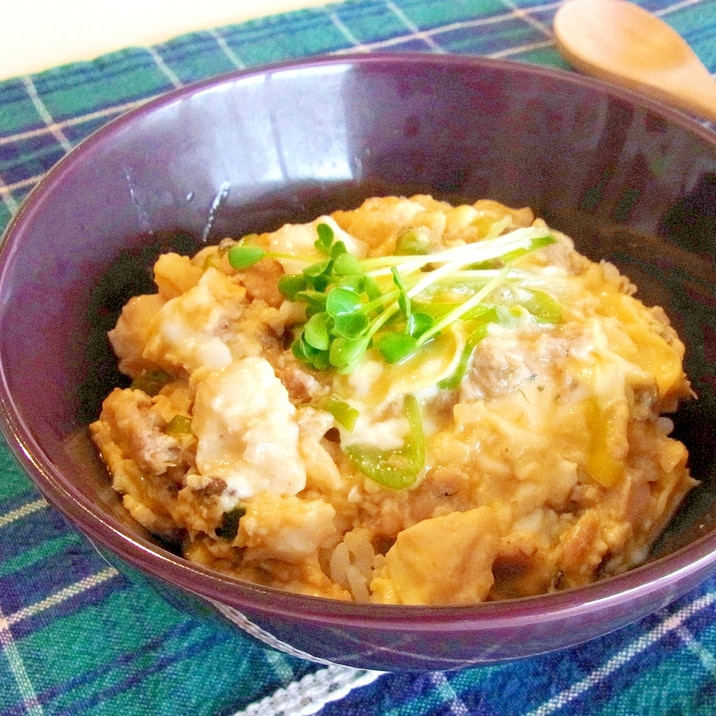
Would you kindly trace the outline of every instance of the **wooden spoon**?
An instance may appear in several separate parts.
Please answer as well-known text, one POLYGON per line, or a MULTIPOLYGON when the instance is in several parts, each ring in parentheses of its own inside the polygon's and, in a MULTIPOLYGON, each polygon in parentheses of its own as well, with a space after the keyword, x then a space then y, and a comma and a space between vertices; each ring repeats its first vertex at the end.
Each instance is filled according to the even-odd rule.
POLYGON ((716 84, 709 72, 683 38, 667 24, 644 9, 626 0, 569 0, 555 13, 554 28, 558 49, 566 60, 578 70, 646 94, 712 121, 716 121, 716 84))

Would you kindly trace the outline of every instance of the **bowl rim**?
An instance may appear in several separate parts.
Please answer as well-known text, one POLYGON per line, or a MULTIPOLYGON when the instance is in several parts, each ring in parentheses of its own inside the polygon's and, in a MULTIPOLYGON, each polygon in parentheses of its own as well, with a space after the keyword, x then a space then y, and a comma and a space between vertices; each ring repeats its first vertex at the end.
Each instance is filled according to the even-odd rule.
POLYGON ((411 52, 352 52, 318 55, 269 63, 227 71, 161 92, 120 113, 82 139, 63 156, 41 177, 24 198, 0 236, 0 261, 7 240, 24 211, 32 205, 47 183, 54 183, 63 169, 67 169, 77 153, 85 153, 96 143, 103 141, 105 136, 117 132, 125 125, 134 122, 137 118, 193 95, 235 82, 244 82, 258 77, 339 65, 382 66, 412 64, 439 65, 453 65, 474 68, 490 68, 552 79, 576 86, 594 90, 656 114, 712 143, 716 142, 716 125, 633 89, 617 85, 604 79, 583 74, 567 69, 501 58, 470 55, 411 52))
MULTIPOLYGON (((242 581, 189 561, 140 536, 134 535, 92 508, 91 502, 73 485, 66 483, 23 422, 22 415, 7 387, 5 369, 0 360, 0 428, 12 453, 49 503, 60 510, 90 540, 108 548, 126 562, 198 596, 258 612, 294 617, 299 612, 303 620, 394 630, 398 625, 410 630, 433 630, 436 623, 447 623, 472 631, 483 622, 488 625, 533 623, 537 614, 544 620, 591 613, 602 607, 629 600, 630 595, 644 597, 664 589, 664 582, 688 587, 673 586, 674 599, 716 570, 716 529, 674 552, 620 574, 565 591, 464 606, 428 606, 365 604, 304 595, 242 581)), ((0 237, 0 288, 4 281, 15 244, 33 215, 42 210, 43 198, 93 147, 140 118, 198 93, 272 74, 311 70, 331 65, 387 67, 418 63, 432 66, 453 65, 478 71, 489 68, 543 77, 599 92, 662 117, 716 147, 716 133, 683 112, 637 92, 566 70, 504 59, 462 55, 444 55, 414 52, 326 54, 230 71, 161 93, 112 119, 77 144, 48 171, 23 200, 0 237)))

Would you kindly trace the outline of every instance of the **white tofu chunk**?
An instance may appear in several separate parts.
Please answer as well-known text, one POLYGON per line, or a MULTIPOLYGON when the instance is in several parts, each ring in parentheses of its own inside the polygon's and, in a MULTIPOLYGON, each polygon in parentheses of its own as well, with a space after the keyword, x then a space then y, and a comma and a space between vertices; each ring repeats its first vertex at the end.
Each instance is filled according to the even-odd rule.
POLYGON ((305 469, 299 451, 299 431, 295 416, 296 411, 285 388, 266 359, 255 357, 248 357, 231 363, 222 369, 209 372, 197 384, 192 429, 197 438, 196 464, 200 474, 227 482, 227 493, 239 499, 246 499, 264 491, 284 495, 294 495, 304 488, 306 480, 305 469))

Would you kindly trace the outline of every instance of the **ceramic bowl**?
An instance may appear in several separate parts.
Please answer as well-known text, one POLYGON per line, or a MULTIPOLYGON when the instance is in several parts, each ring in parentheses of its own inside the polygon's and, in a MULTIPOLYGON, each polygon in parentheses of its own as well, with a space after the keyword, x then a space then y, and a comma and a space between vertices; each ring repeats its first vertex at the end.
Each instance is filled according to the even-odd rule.
POLYGON ((163 96, 106 125, 63 159, 34 189, 6 230, 0 256, 0 395, 3 433, 17 457, 44 495, 116 563, 134 568, 187 608, 244 628, 277 647, 325 661, 381 670, 451 669, 529 656, 577 644, 636 620, 690 590, 716 570, 716 480, 714 470, 716 411, 716 135, 690 118, 641 97, 577 75, 523 64, 464 57, 397 54, 323 58, 224 75, 163 96), (295 595, 238 581, 186 561, 145 532, 127 516, 89 439, 87 427, 119 375, 105 335, 130 295, 151 290, 150 266, 161 251, 193 252, 205 242, 309 219, 325 211, 356 206, 368 195, 425 192, 452 201, 489 197, 514 206, 528 205, 555 227, 573 236, 584 254, 613 261, 640 286, 643 300, 664 306, 688 347, 686 367, 698 396, 675 416, 676 432, 690 449, 692 473, 701 481, 645 564, 625 574, 563 593, 456 608, 362 605, 295 595))

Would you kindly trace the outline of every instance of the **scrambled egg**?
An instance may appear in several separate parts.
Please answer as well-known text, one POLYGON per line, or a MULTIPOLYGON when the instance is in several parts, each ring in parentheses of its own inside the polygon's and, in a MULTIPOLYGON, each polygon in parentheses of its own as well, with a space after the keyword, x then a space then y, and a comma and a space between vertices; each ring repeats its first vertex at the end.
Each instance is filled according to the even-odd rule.
POLYGON ((157 293, 130 299, 109 338, 131 387, 113 389, 90 430, 128 512, 150 531, 179 543, 186 558, 259 584, 330 598, 394 604, 452 605, 533 595, 588 583, 640 564, 692 485, 685 446, 670 437, 669 413, 692 394, 682 366, 684 348, 661 308, 647 308, 634 295, 636 288, 609 263, 593 263, 576 252, 570 239, 552 230, 553 242, 517 260, 514 265, 559 306, 560 320, 540 321, 524 310, 513 310, 508 321, 493 320, 477 341, 456 326, 439 334, 413 357, 388 364, 371 348, 354 371, 319 370, 302 362, 289 346, 307 320, 306 309, 279 291, 281 277, 300 272, 303 264, 291 257, 312 252, 318 226, 325 223, 355 258, 392 257, 407 234, 418 236, 429 253, 471 244, 522 227, 545 227, 528 209, 514 210, 488 200, 455 207, 427 196, 371 198, 360 207, 250 238, 271 255, 249 267, 236 270, 228 259, 229 239, 190 258, 167 253, 154 266, 157 293), (417 465, 412 479, 399 486, 380 479, 381 470, 400 471, 417 465), (457 368, 462 355, 468 359, 456 385, 444 382, 457 368))

